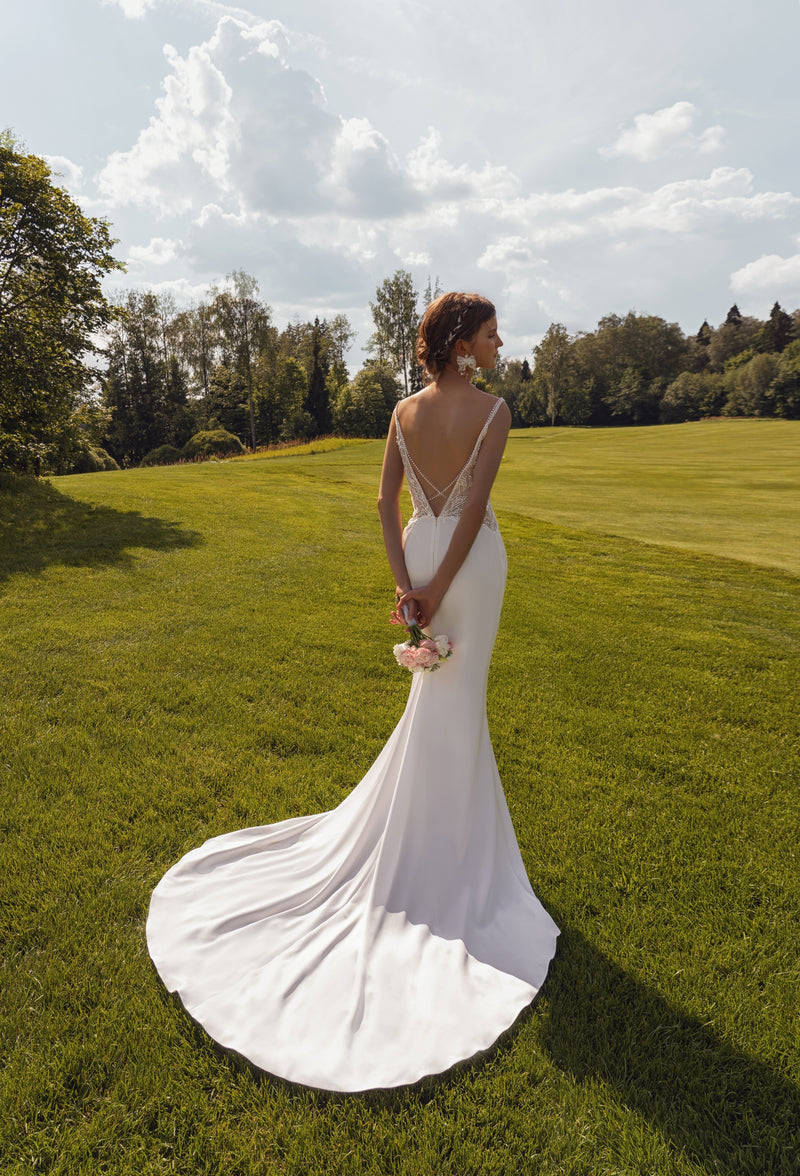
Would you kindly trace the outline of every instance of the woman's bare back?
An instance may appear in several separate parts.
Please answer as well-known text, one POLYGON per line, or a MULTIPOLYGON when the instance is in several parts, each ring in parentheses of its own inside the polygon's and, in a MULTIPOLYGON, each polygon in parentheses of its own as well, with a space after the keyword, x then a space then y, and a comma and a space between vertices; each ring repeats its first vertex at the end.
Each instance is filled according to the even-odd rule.
POLYGON ((455 482, 472 454, 476 442, 496 401, 496 397, 466 385, 463 392, 442 391, 433 383, 418 393, 399 402, 396 411, 409 456, 422 480, 422 487, 436 515, 445 504, 448 490, 455 482))

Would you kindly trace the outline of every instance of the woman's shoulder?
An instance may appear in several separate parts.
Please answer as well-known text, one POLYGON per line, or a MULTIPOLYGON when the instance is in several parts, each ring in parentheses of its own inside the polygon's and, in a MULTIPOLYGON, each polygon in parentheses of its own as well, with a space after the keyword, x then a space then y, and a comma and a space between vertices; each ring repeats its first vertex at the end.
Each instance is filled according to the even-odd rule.
POLYGON ((432 395, 433 385, 429 385, 418 392, 401 398, 395 405, 394 414, 396 418, 402 421, 408 418, 413 420, 421 407, 424 409, 425 404, 430 400, 432 395))

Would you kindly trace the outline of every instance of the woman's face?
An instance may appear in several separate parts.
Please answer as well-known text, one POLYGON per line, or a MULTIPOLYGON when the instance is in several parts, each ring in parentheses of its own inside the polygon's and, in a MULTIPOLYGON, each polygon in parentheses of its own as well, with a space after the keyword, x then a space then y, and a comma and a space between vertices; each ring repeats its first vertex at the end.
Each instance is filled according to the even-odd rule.
POLYGON ((498 349, 504 344, 498 333, 496 316, 483 322, 474 338, 469 343, 469 351, 475 358, 478 367, 486 369, 493 369, 496 365, 498 349))

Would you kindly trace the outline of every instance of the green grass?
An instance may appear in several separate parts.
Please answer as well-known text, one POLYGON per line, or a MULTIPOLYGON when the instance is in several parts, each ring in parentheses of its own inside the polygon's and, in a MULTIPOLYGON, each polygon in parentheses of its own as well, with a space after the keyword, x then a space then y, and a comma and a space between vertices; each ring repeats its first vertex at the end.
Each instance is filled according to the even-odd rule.
POLYGON ((382 444, 373 442, 312 455, 76 476, 40 485, 0 482, 0 857, 2 917, 0 1172, 90 1174, 488 1174, 795 1176, 799 1167, 800 1061, 798 1047, 798 596, 790 500, 776 484, 771 497, 755 483, 796 479, 800 431, 795 422, 722 422, 651 430, 549 431, 513 435, 494 497, 509 554, 510 582, 490 680, 489 715, 498 761, 526 865, 536 890, 564 929, 543 994, 487 1057, 411 1089, 340 1097, 288 1086, 218 1051, 164 992, 147 958, 143 930, 150 890, 178 855, 215 833, 336 805, 368 767, 403 709, 408 683, 391 659, 391 584, 380 548, 374 501, 382 444), (358 669, 341 649, 353 630, 358 633, 358 669))
POLYGON ((776 566, 800 575, 800 421, 732 419, 647 428, 613 429, 543 429, 514 431, 507 449, 497 501, 527 516, 605 534, 612 534, 776 566))

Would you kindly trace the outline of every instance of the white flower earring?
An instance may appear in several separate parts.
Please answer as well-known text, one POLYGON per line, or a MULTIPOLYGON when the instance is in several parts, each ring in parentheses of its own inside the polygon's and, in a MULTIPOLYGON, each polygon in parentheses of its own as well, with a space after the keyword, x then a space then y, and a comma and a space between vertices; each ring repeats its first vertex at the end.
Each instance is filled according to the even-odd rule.
POLYGON ((463 356, 459 355, 456 358, 459 375, 471 382, 475 377, 477 370, 476 358, 472 355, 463 356))

